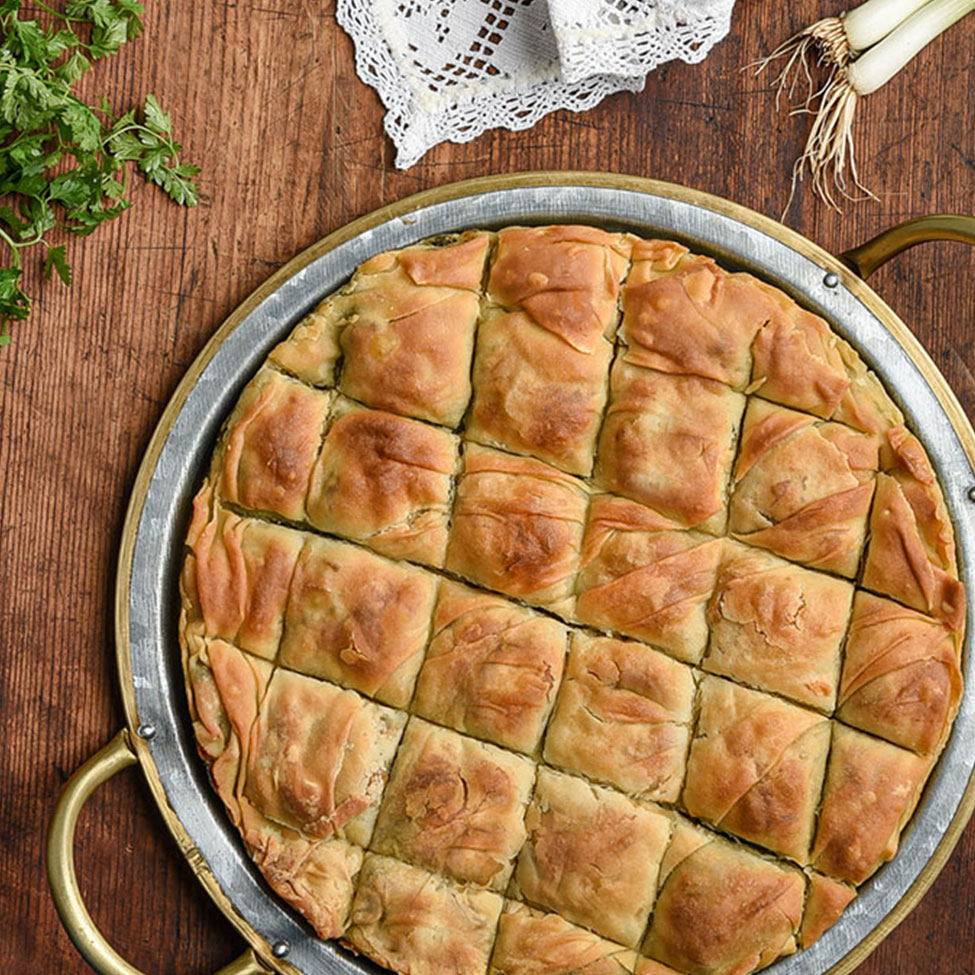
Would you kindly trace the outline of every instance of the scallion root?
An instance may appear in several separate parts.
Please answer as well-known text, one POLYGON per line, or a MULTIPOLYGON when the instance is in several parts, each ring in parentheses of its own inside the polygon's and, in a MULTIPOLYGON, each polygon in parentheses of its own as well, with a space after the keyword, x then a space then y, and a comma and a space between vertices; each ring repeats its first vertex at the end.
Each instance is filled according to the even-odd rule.
POLYGON ((786 59, 785 63, 772 84, 775 91, 775 104, 778 111, 782 97, 785 93, 788 103, 793 105, 797 88, 805 81, 805 96, 801 100, 804 107, 808 107, 816 95, 810 63, 810 56, 821 65, 830 68, 832 72, 848 63, 851 55, 851 49, 841 18, 831 17, 819 21, 794 35, 765 57, 745 66, 745 70, 754 68, 754 74, 758 76, 775 62, 786 59))
POLYGON ((833 209, 841 210, 837 196, 847 200, 877 198, 860 180, 857 172, 852 128, 859 96, 844 72, 840 72, 832 80, 823 93, 803 152, 797 160, 793 169, 791 201, 797 184, 807 171, 811 178, 814 192, 833 209))

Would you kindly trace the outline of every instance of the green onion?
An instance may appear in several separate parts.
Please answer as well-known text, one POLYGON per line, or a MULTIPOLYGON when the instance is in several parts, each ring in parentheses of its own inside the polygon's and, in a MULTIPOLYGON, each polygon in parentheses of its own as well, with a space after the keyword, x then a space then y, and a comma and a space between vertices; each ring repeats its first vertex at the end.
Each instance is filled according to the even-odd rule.
POLYGON ((883 42, 873 46, 850 64, 847 70, 847 78, 852 89, 859 95, 867 95, 883 86, 929 43, 967 14, 975 10, 975 2, 971 0, 930 0, 883 38, 883 42))
POLYGON ((839 15, 822 19, 795 34, 767 56, 747 66, 758 75, 773 63, 783 58, 789 59, 775 80, 777 108, 782 93, 787 90, 791 101, 799 82, 798 69, 801 68, 807 87, 804 103, 807 107, 814 96, 809 61, 810 54, 814 54, 819 64, 834 68, 844 66, 855 56, 881 40, 912 13, 926 4, 929 0, 867 0, 863 4, 839 15))
POLYGON ((975 7, 975 0, 871 0, 837 18, 822 20, 793 36, 767 57, 753 64, 757 75, 778 58, 789 58, 777 79, 776 106, 784 90, 792 99, 797 83, 795 72, 801 66, 808 84, 806 99, 792 114, 808 112, 815 116, 803 153, 795 163, 789 204, 797 183, 808 169, 816 195, 838 211, 837 195, 853 200, 848 183, 867 197, 876 197, 859 180, 856 168, 852 130, 858 100, 882 87, 926 46, 975 7), (808 59, 810 50, 816 52, 819 63, 829 68, 829 76, 821 89, 814 93, 808 59))

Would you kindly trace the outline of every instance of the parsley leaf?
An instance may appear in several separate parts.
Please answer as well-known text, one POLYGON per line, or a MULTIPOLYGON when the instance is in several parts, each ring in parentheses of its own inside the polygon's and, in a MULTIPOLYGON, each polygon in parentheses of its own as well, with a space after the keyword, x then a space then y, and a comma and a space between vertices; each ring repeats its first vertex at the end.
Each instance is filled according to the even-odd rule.
POLYGON ((153 94, 148 94, 143 105, 116 116, 106 97, 91 105, 74 95, 71 87, 100 59, 114 53, 142 32, 143 5, 135 0, 67 0, 62 10, 37 0, 30 7, 41 11, 40 20, 20 16, 23 0, 0 0, 0 248, 8 253, 6 266, 0 259, 0 347, 10 343, 10 323, 28 317, 32 300, 22 289, 24 251, 39 244, 44 249, 43 274, 70 285, 72 276, 65 243, 53 244, 48 235, 61 230, 82 237, 128 209, 127 180, 132 167, 179 204, 193 207, 199 200, 198 167, 180 161, 181 146, 173 139, 171 119, 153 94))
POLYGON ((135 162, 147 180, 161 187, 175 202, 188 206, 195 206, 199 199, 198 187, 191 177, 199 174, 199 167, 179 162, 181 147, 171 136, 171 119, 163 110, 154 95, 149 93, 141 112, 142 122, 132 110, 118 119, 108 135, 107 144, 115 159, 135 162))
POLYGON ((72 275, 71 269, 67 262, 65 252, 65 245, 59 245, 49 248, 44 264, 44 277, 50 278, 53 270, 58 276, 65 285, 71 285, 72 275))

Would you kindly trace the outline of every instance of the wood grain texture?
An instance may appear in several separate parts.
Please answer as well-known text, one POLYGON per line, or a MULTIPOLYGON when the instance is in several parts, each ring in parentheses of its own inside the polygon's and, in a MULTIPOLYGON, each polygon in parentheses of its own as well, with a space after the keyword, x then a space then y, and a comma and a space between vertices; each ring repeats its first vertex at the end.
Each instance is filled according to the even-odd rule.
MULTIPOLYGON (((465 146, 440 145, 407 173, 394 170, 377 97, 354 76, 352 43, 335 25, 332 2, 316 0, 227 0, 215 3, 149 3, 146 35, 85 80, 91 94, 109 90, 124 108, 152 89, 172 112, 189 160, 202 163, 203 203, 193 212, 177 208, 150 187, 137 186, 135 205, 120 221, 68 246, 77 278, 70 291, 31 272, 37 308, 0 357, 0 710, 4 735, 0 766, 0 971, 82 973, 88 970, 56 921, 42 871, 43 831, 66 775, 107 740, 122 723, 111 645, 110 606, 117 545, 128 493, 148 438, 180 376, 224 317, 258 284, 296 252, 360 214, 417 190, 484 173, 542 168, 608 169, 682 182, 777 216, 787 196, 789 170, 805 136, 807 120, 775 113, 764 86, 737 68, 802 25, 840 8, 834 0, 738 0, 731 35, 701 66, 669 65, 650 76, 644 93, 616 95, 585 115, 557 112, 526 133, 493 132, 465 146)), ((786 222, 829 249, 841 251, 901 219, 941 211, 973 211, 975 201, 975 16, 933 44, 892 83, 862 104, 856 128, 862 177, 881 201, 850 205, 842 219, 801 191, 786 222)), ((177 854, 136 771, 125 773, 100 791, 84 814, 77 857, 83 888, 95 918, 122 953, 148 972, 208 972, 228 962, 242 947, 177 854)), ((946 243, 918 249, 879 272, 872 283, 921 338, 971 416, 975 414, 975 251, 946 243)), ((859 969, 859 975, 967 975, 975 970, 975 822, 934 886, 914 912, 859 969)))

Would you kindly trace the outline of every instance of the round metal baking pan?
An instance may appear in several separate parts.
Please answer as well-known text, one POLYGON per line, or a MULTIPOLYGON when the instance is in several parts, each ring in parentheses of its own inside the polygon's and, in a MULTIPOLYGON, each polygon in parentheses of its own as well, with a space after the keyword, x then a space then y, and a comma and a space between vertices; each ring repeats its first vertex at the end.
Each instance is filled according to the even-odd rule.
MULTIPOLYGON (((747 270, 783 289, 832 325, 881 377, 925 445, 938 472, 956 531, 962 577, 970 596, 962 667, 969 688, 975 686, 971 623, 975 545, 975 506, 968 493, 975 487, 975 433, 943 378, 906 326, 851 269, 875 266, 877 246, 889 254, 935 234, 904 232, 849 254, 845 263, 776 222, 719 198, 670 184, 619 175, 588 173, 541 173, 491 177, 454 184, 413 196, 362 218, 322 240, 281 269, 238 308, 212 338, 180 384, 158 425, 137 478, 122 538, 116 593, 117 660, 128 728, 84 768, 55 818, 49 841, 49 868, 55 900, 71 937, 97 969, 109 975, 135 973, 103 942, 80 901, 70 859, 73 822, 88 793, 116 770, 138 760, 170 831, 211 896, 253 948, 228 970, 240 973, 273 970, 311 975, 380 971, 373 965, 315 937, 265 886, 210 784, 196 750, 187 710, 176 630, 178 607, 177 579, 192 497, 204 472, 220 426, 247 381, 272 348, 317 301, 343 284, 359 264, 375 253, 448 232, 523 223, 577 222, 679 240, 731 268, 747 270)), ((975 693, 965 693, 952 734, 895 858, 871 878, 837 924, 812 948, 772 964, 767 975, 842 975, 853 970, 915 904, 940 870, 975 807, 975 693)), ((952 235, 950 218, 938 225, 956 238, 971 238, 971 227, 952 235)))

